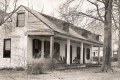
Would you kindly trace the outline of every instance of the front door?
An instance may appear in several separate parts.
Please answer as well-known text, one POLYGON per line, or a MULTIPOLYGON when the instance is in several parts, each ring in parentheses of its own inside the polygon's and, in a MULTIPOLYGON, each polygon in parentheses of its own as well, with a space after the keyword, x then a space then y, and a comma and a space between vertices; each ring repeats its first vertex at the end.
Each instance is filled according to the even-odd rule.
POLYGON ((41 56, 41 41, 38 39, 33 39, 33 58, 40 58, 41 56))
POLYGON ((77 47, 77 59, 80 59, 80 47, 77 47))

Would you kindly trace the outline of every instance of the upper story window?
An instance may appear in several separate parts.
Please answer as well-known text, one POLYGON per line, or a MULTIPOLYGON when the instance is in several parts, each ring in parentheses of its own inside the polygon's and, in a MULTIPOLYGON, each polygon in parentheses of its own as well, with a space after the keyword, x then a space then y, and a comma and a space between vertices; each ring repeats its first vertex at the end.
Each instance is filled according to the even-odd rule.
POLYGON ((96 35, 96 40, 100 41, 99 40, 99 35, 96 35))
POLYGON ((21 13, 17 13, 17 21, 16 26, 19 27, 24 27, 25 25, 25 13, 23 12, 21 13))
POLYGON ((82 36, 86 37, 87 39, 88 35, 87 31, 86 31, 82 33, 82 36))

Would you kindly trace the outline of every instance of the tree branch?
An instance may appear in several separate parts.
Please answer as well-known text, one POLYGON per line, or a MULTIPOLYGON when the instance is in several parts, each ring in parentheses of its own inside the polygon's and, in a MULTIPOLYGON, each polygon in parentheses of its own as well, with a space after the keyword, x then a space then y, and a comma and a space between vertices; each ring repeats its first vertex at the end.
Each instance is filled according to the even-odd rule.
POLYGON ((89 0, 87 0, 87 1, 96 6, 97 10, 97 13, 101 20, 104 21, 99 11, 99 9, 98 4, 95 3, 89 0))
POLYGON ((94 16, 86 14, 87 13, 79 12, 79 14, 81 14, 94 19, 98 20, 104 23, 104 21, 94 16))
POLYGON ((97 0, 98 2, 105 3, 104 0, 97 0))
POLYGON ((119 28, 116 23, 116 21, 112 13, 111 17, 112 16, 114 24, 115 24, 115 26, 119 31, 119 28))

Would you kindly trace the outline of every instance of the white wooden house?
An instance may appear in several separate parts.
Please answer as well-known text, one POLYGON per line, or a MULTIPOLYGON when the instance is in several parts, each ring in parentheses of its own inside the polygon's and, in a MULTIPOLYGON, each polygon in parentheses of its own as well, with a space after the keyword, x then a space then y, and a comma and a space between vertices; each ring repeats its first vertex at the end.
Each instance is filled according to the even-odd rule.
POLYGON ((56 62, 57 63, 64 63, 68 65, 73 64, 82 64, 91 63, 92 61, 92 49, 95 47, 102 47, 102 43, 99 40, 99 35, 94 34, 89 31, 80 28, 61 20, 55 18, 38 12, 28 8, 24 6, 19 6, 14 12, 10 14, 6 17, 5 21, 0 28, 0 68, 7 67, 13 67, 11 68, 20 67, 25 67, 29 64, 31 64, 34 62, 49 64, 52 63, 53 58, 56 62))

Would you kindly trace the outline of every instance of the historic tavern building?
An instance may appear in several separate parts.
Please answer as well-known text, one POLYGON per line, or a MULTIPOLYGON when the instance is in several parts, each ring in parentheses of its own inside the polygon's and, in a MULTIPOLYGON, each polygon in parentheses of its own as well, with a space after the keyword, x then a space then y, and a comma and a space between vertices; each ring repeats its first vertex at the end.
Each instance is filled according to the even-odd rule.
POLYGON ((7 67, 13 67, 11 68, 19 67, 26 67, 28 64, 37 63, 49 64, 53 62, 54 60, 54 63, 63 63, 68 65, 75 64, 82 64, 91 63, 93 54, 92 52, 94 47, 98 47, 98 52, 99 54, 100 50, 99 48, 102 47, 102 43, 100 41, 100 36, 92 33, 91 32, 84 29, 82 29, 64 21, 60 20, 55 18, 33 10, 28 8, 24 6, 20 6, 12 13, 8 15, 5 19, 5 21, 0 28, 1 33, 0 36, 0 68, 7 67))

